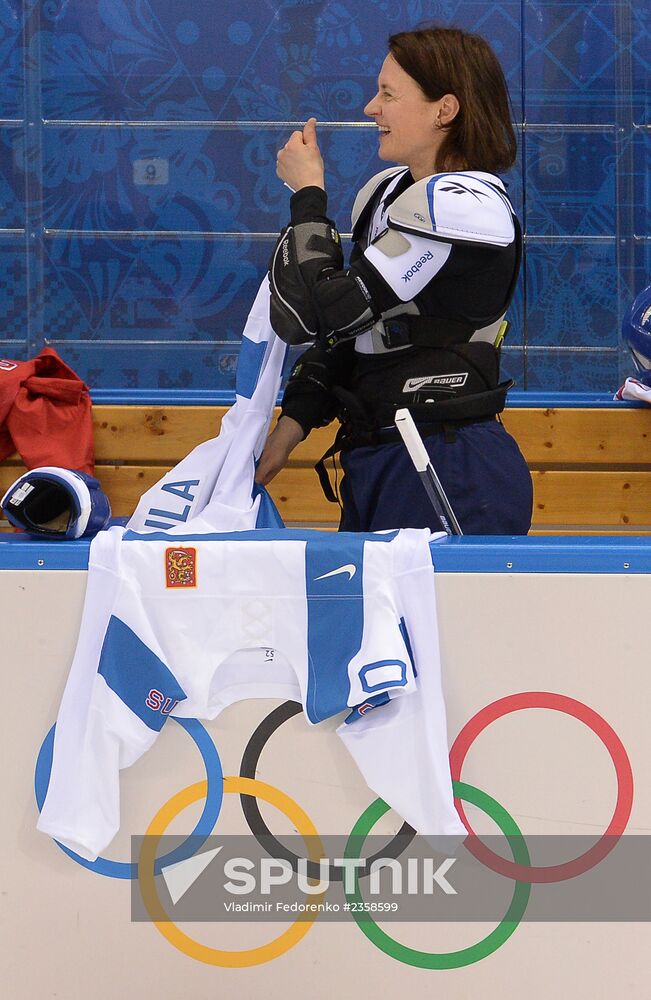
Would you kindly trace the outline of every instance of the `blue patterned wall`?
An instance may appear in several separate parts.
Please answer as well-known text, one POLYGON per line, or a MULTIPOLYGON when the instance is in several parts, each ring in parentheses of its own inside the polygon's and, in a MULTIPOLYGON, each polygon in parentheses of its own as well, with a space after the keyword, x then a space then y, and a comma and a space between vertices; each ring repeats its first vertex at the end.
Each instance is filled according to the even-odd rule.
POLYGON ((196 0, 188 5, 161 0, 0 0, 0 355, 24 359, 51 343, 93 388, 233 389, 239 335, 288 206, 288 193, 275 176, 275 153, 293 126, 313 113, 319 120, 332 211, 344 233, 355 191, 378 168, 375 131, 365 125, 361 109, 372 93, 389 34, 428 18, 477 30, 489 39, 500 56, 509 83, 520 144, 518 165, 507 179, 526 232, 526 255, 503 362, 520 389, 609 391, 630 367, 619 343, 620 316, 636 290, 651 282, 651 215, 650 12, 648 0, 481 2, 456 0, 196 0))

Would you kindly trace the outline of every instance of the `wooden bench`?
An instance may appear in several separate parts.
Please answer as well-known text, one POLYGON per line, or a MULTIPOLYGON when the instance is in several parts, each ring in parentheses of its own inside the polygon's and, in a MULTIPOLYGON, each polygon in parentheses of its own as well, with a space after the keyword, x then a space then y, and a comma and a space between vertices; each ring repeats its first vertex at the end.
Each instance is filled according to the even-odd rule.
MULTIPOLYGON (((517 440, 532 471, 534 486, 534 520, 532 534, 651 534, 651 410, 638 408, 513 408, 503 414, 504 424, 517 440)), ((110 498, 115 517, 130 515, 140 495, 197 444, 217 434, 224 407, 198 406, 122 406, 96 405, 94 409, 96 473, 110 498)), ((335 425, 312 433, 293 453, 290 465, 272 482, 269 489, 286 523, 317 527, 336 528, 339 508, 324 499, 313 465, 331 443, 335 425)), ((24 471, 17 456, 0 465, 0 488, 4 489, 24 471)))

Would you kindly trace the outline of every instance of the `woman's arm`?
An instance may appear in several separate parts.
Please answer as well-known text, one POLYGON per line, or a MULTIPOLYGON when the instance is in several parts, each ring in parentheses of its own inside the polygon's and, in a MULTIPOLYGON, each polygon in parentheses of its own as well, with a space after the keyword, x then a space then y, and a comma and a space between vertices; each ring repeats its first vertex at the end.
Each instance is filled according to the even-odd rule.
POLYGON ((396 296, 363 260, 345 269, 339 234, 335 225, 328 217, 323 162, 316 135, 316 119, 310 118, 302 131, 295 131, 277 156, 277 175, 294 190, 290 205, 291 213, 290 224, 282 234, 271 261, 270 278, 272 299, 271 320, 276 333, 288 343, 308 343, 317 339, 324 345, 329 335, 334 335, 333 342, 355 336, 371 327, 382 311, 396 304, 396 296))
POLYGON ((286 465, 291 453, 296 446, 305 436, 302 426, 290 417, 282 415, 275 428, 268 438, 256 470, 255 481, 263 486, 269 483, 286 465))

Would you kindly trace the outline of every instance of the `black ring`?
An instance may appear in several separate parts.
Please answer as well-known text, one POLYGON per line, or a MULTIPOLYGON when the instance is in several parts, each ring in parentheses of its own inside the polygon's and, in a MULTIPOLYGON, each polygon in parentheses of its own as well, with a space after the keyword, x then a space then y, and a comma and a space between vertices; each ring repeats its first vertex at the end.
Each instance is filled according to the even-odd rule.
MULTIPOLYGON (((298 871, 299 862, 306 862, 306 876, 318 880, 321 876, 319 864, 296 855, 276 839, 264 822, 255 795, 239 794, 245 819, 259 844, 267 850, 270 856, 287 860, 294 871, 298 871)), ((287 701, 276 708, 262 721, 251 736, 243 754, 240 769, 240 776, 246 778, 255 778, 262 751, 270 738, 281 725, 303 711, 301 704, 293 701, 287 701)), ((368 859, 365 868, 359 870, 359 877, 368 876, 372 862, 385 857, 398 858, 416 836, 416 830, 404 821, 402 826, 385 848, 368 859), (391 853, 392 849, 397 849, 397 853, 391 853)), ((329 881, 343 881, 344 868, 337 866, 329 866, 329 881)))

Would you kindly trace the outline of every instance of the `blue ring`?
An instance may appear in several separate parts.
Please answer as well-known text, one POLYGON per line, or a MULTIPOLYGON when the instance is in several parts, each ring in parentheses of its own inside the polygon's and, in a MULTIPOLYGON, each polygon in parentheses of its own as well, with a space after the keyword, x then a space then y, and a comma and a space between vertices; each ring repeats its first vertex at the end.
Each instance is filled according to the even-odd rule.
MULTIPOLYGON (((160 874, 161 868, 185 860, 193 855, 205 842, 212 832, 220 814, 223 798, 223 770, 218 752, 209 734, 197 719, 172 718, 181 726, 195 742, 203 758, 207 780, 207 793, 204 808, 193 832, 181 844, 168 854, 156 861, 154 874, 160 874)), ((100 856, 94 861, 89 861, 55 840, 61 850, 80 865, 96 873, 107 877, 134 880, 139 876, 137 863, 114 861, 100 856)), ((44 803, 49 783, 52 764, 55 727, 54 725, 45 737, 38 755, 35 771, 35 793, 39 813, 44 803)))

